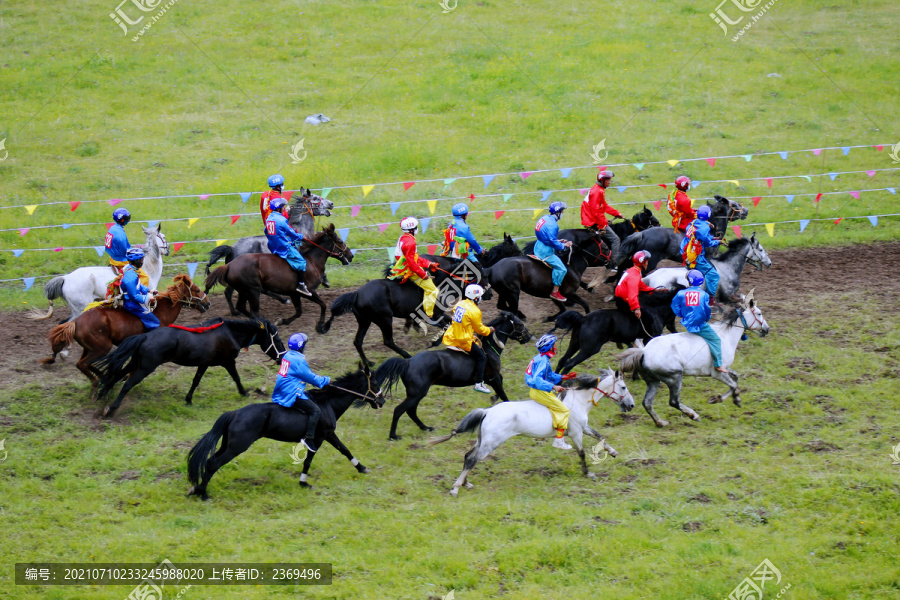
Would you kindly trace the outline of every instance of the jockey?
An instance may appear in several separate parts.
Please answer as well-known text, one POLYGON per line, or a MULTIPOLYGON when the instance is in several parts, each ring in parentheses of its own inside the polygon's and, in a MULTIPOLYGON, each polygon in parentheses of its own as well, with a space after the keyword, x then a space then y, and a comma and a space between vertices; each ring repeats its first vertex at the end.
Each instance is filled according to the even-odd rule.
POLYGON ((695 269, 701 272, 706 281, 709 297, 709 304, 713 306, 718 305, 715 299, 719 280, 719 276, 716 270, 707 260, 705 254, 706 249, 719 246, 721 244, 728 245, 724 240, 715 239, 712 234, 711 227, 708 221, 711 215, 711 209, 707 204, 697 209, 697 217, 687 228, 681 246, 684 266, 689 269, 695 269))
POLYGON ((400 227, 404 232, 398 240, 394 253, 397 258, 389 277, 393 279, 400 279, 401 283, 409 280, 424 290, 423 307, 428 318, 433 319, 434 307, 438 295, 438 291, 426 269, 433 271, 437 269, 437 263, 420 258, 417 253, 415 236, 418 226, 418 220, 413 217, 406 217, 400 221, 400 227))
POLYGON ((322 389, 331 383, 330 377, 318 375, 311 370, 303 353, 308 337, 305 333, 296 333, 290 336, 288 344, 288 351, 282 357, 272 397, 273 402, 287 408, 293 408, 308 416, 306 435, 300 442, 311 452, 315 453, 317 449, 314 444, 316 428, 321 414, 320 408, 307 395, 305 389, 307 384, 311 384, 322 389))
POLYGON ((690 287, 679 291, 673 299, 671 306, 675 315, 681 318, 682 325, 690 332, 703 338, 709 346, 716 371, 727 373, 728 369, 722 366, 721 340, 708 322, 711 315, 709 293, 699 288, 704 282, 704 276, 697 270, 692 270, 687 273, 687 279, 690 287))
POLYGON ((151 290, 140 282, 138 272, 144 261, 144 251, 139 248, 130 248, 126 254, 128 264, 124 267, 120 287, 124 297, 123 307, 141 320, 146 330, 152 330, 160 327, 160 322, 147 306, 148 301, 159 293, 155 290, 151 290))
MULTIPOLYGON (((119 208, 114 211, 112 216, 114 224, 108 231, 105 237, 104 243, 109 259, 110 264, 117 274, 121 274, 124 268, 128 263, 126 256, 127 251, 131 246, 123 227, 130 222, 131 216, 129 211, 124 208, 119 208)), ((149 277, 142 269, 138 269, 139 280, 145 285, 149 285, 149 277)))
POLYGON ((284 182, 284 177, 278 173, 269 177, 267 183, 272 190, 261 192, 260 208, 263 221, 265 222, 272 211, 270 204, 271 200, 278 198, 288 199, 283 197, 282 193, 284 182))
POLYGON ((691 184, 691 180, 686 176, 679 176, 675 181, 676 189, 668 195, 667 207, 669 214, 673 217, 672 222, 673 228, 677 231, 684 233, 686 229, 697 216, 696 212, 693 208, 692 201, 686 194, 691 184))
POLYGON ((536 344, 539 354, 532 359, 527 368, 525 381, 530 389, 529 397, 550 410, 552 417, 552 425, 558 431, 552 447, 562 449, 570 449, 573 447, 566 443, 563 438, 568 425, 570 411, 553 392, 561 392, 565 389, 558 385, 562 381, 563 377, 552 370, 549 360, 556 355, 556 336, 548 334, 541 337, 536 344))
POLYGON ((642 318, 642 313, 639 302, 639 292, 665 291, 667 288, 653 288, 647 285, 642 281, 643 271, 647 269, 651 255, 650 251, 640 250, 633 255, 633 262, 634 266, 626 270, 615 289, 615 301, 617 309, 624 314, 632 315, 642 322, 646 332, 654 336, 662 332, 662 324, 657 323, 649 315, 646 320, 642 318))
POLYGON ((470 258, 469 249, 473 250, 471 260, 478 263, 477 255, 482 254, 483 248, 478 244, 467 223, 468 207, 463 203, 458 203, 452 207, 452 214, 455 218, 445 231, 445 237, 442 255, 460 259, 470 258))
POLYGON ((557 201, 550 204, 548 211, 551 217, 543 217, 539 219, 535 226, 537 241, 534 248, 535 256, 544 261, 552 267, 552 276, 553 290, 549 297, 559 301, 566 301, 565 297, 560 294, 559 289, 567 273, 567 269, 560 258, 555 254, 555 250, 564 250, 572 245, 571 241, 558 239, 558 233, 559 229, 558 222, 567 206, 564 202, 557 201))
POLYGON ((485 326, 482 322, 482 313, 478 306, 484 291, 481 285, 471 284, 466 287, 465 292, 466 299, 459 301, 453 308, 451 324, 443 336, 443 343, 448 346, 458 348, 466 352, 475 359, 475 367, 473 371, 476 379, 474 390, 485 393, 491 393, 490 389, 484 383, 484 372, 486 364, 486 356, 484 350, 475 342, 474 333, 484 336, 490 335, 495 328, 485 326))
POLYGON ((606 204, 605 191, 614 176, 613 172, 605 170, 598 173, 597 182, 591 189, 588 195, 582 203, 581 210, 581 217, 582 225, 598 235, 608 245, 613 260, 618 259, 620 240, 608 225, 606 213, 616 218, 623 218, 619 211, 606 204))
POLYGON ((272 199, 269 205, 271 212, 265 222, 265 232, 268 242, 268 248, 272 254, 285 259, 293 270, 298 273, 298 283, 295 291, 310 297, 311 293, 307 288, 305 282, 306 261, 297 248, 295 244, 302 241, 304 237, 301 233, 297 232, 290 226, 286 217, 287 211, 287 202, 280 197, 272 199))

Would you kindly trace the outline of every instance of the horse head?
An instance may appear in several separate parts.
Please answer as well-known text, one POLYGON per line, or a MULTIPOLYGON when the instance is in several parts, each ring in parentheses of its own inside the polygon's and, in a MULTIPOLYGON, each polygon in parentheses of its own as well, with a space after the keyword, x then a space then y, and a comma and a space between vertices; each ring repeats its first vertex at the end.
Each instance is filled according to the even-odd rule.
POLYGON ((724 217, 729 222, 746 219, 748 215, 748 209, 743 204, 726 198, 720 195, 715 195, 715 204, 706 203, 712 208, 712 217, 724 217))
POLYGON ((341 239, 340 235, 336 232, 334 223, 330 223, 328 226, 324 227, 322 231, 324 235, 323 238, 329 240, 325 247, 330 256, 337 259, 344 265, 349 265, 352 261, 354 256, 352 251, 346 243, 341 239))
POLYGON ((311 207, 314 216, 331 216, 330 209, 334 209, 334 203, 321 196, 314 194, 309 188, 301 188, 300 192, 301 198, 301 202, 306 204, 311 207))
POLYGON ((747 260, 759 270, 763 270, 764 267, 770 267, 772 263, 767 253, 761 245, 754 232, 751 237, 748 249, 747 260))
POLYGON ((191 279, 188 274, 179 274, 174 277, 173 284, 168 287, 165 294, 172 302, 180 302, 198 310, 202 313, 207 311, 211 305, 208 297, 191 279))
POLYGON ((499 315, 491 324, 497 332, 506 335, 508 339, 513 339, 521 344, 525 344, 536 338, 528 331, 524 323, 514 314, 510 312, 501 310, 499 315))
POLYGON ((266 355, 274 361, 279 362, 281 357, 286 351, 282 341, 279 336, 277 328, 273 324, 263 317, 258 317, 257 322, 260 332, 256 333, 260 341, 260 348, 265 341, 265 335, 269 340, 268 345, 263 351, 266 355))
POLYGON ((141 226, 143 232, 146 238, 146 246, 148 249, 155 248, 161 256, 169 256, 169 246, 164 234, 161 233, 161 223, 159 223, 152 227, 145 227, 141 226))
MULTIPOLYGON (((635 405, 633 397, 628 389, 621 371, 614 371, 608 368, 601 370, 597 377, 595 390, 599 392, 604 396, 614 401, 622 412, 627 412, 633 409, 635 405)), ((595 406, 597 403, 592 396, 595 406)))
POLYGON ((368 364, 364 360, 359 360, 359 366, 366 378, 367 390, 361 400, 357 401, 357 406, 361 407, 367 404, 374 409, 379 409, 384 405, 385 401, 384 394, 379 382, 376 379, 368 364))
POLYGON ((732 324, 739 319, 745 330, 757 331, 762 338, 769 333, 770 328, 754 298, 755 287, 746 296, 742 295, 740 305, 729 319, 732 324))
POLYGON ((634 215, 632 219, 632 224, 636 231, 643 231, 652 227, 659 227, 660 223, 649 209, 645 205, 642 210, 634 215))

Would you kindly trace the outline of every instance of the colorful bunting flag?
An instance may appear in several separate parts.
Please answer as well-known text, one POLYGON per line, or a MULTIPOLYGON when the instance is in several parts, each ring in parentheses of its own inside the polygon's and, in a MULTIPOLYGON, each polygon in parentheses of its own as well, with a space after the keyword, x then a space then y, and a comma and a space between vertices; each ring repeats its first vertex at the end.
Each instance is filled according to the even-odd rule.
POLYGON ((362 186, 363 196, 365 197, 374 189, 374 185, 366 185, 362 186))
POLYGON ((841 148, 844 155, 845 156, 847 156, 849 153, 851 149, 850 147, 843 147, 841 148))
POLYGON ((752 200, 754 207, 758 206, 762 198, 760 197, 753 197, 752 200))
POLYGON ((809 224, 811 221, 808 219, 803 219, 799 221, 799 226, 801 234, 809 224))
POLYGON ((661 200, 657 200, 652 202, 656 211, 659 211, 661 207, 662 203, 662 201, 661 200))
POLYGON ((174 242, 172 246, 172 254, 174 254, 178 252, 185 244, 184 242, 174 242))
POLYGON ((534 173, 532 172, 524 172, 520 173, 520 175, 524 181, 526 179, 534 173))
POLYGON ((102 257, 105 251, 105 247, 103 246, 94 246, 94 250, 97 252, 98 256, 102 257))
POLYGON ((450 179, 445 179, 443 180, 444 184, 444 190, 454 182, 456 181, 456 178, 448 178, 450 179))
POLYGON ((874 170, 867 170, 866 173, 869 177, 873 177, 876 175, 876 171, 874 170))
POLYGON ((123 201, 120 199, 112 199, 107 201, 110 206, 115 206, 123 201))
POLYGON ((430 255, 435 255, 436 251, 437 251, 438 245, 436 244, 429 244, 427 247, 427 253, 430 255))
POLYGON ((69 210, 73 212, 80 206, 81 202, 82 201, 71 201, 69 202, 71 209, 69 210))
POLYGON ((505 203, 511 198, 513 194, 503 194, 503 203, 505 203))
POLYGON ((751 161, 752 157, 752 155, 748 155, 750 154, 746 155, 742 155, 746 162, 747 160, 747 162, 751 161))
POLYGON ((645 163, 634 163, 632 166, 636 167, 639 171, 642 170, 645 165, 645 163))
POLYGON ((819 156, 821 154, 822 150, 820 149, 815 149, 814 148, 813 153, 815 156, 819 156))
POLYGON ((331 192, 332 192, 332 188, 323 188, 321 192, 321 196, 326 199, 331 192))
POLYGON ((221 239, 219 240, 215 240, 215 247, 218 247, 223 245, 228 241, 225 239, 221 239))
POLYGON ((564 169, 560 169, 561 177, 562 178, 568 178, 571 173, 573 169, 571 168, 562 168, 564 169))
POLYGON ((533 218, 537 218, 543 211, 543 209, 539 208, 533 210, 533 218))
POLYGON ((25 250, 20 249, 18 250, 14 250, 12 251, 15 257, 21 257, 25 250))
POLYGON ((186 263, 187 270, 190 277, 193 278, 198 265, 198 263, 196 262, 188 262, 190 263, 186 263))
POLYGON ((191 228, 193 224, 194 224, 200 219, 198 218, 188 218, 188 227, 191 228))
POLYGON ((617 186, 616 188, 619 193, 624 193, 624 192, 627 188, 627 186, 617 186))
POLYGON ((389 262, 393 262, 397 260, 397 259, 394 252, 395 248, 386 248, 387 253, 389 262))
POLYGON ((201 200, 205 200, 209 198, 210 196, 210 194, 202 194, 198 196, 201 200))
POLYGON ((895 195, 896 195, 896 191, 895 188, 891 187, 887 187, 889 188, 885 188, 886 190, 895 195))
POLYGON ((241 192, 239 194, 241 198, 243 203, 247 203, 252 194, 252 192, 241 192))
POLYGON ((350 229, 348 228, 340 228, 342 229, 338 229, 338 233, 341 239, 345 242, 347 242, 350 233, 350 229))
POLYGON ((579 192, 581 196, 585 196, 588 194, 589 190, 590 189, 584 188, 583 189, 579 189, 579 192))
POLYGON ((873 147, 878 151, 883 151, 884 146, 882 145, 877 145, 873 147))
POLYGON ((775 223, 766 223, 765 226, 767 232, 770 237, 774 237, 774 233, 775 223))
MULTIPOLYGON (((355 249, 350 249, 352 256, 356 257, 354 256, 357 254, 357 250, 355 249)), ((392 256, 391 258, 393 258, 392 256)))
POLYGON ((150 220, 152 221, 148 221, 148 223, 147 227, 150 228, 156 227, 160 222, 159 220, 150 220))
POLYGON ((105 223, 106 229, 108 230, 115 224, 111 222, 110 222, 109 223, 105 223))
POLYGON ((703 182, 701 181, 692 181, 689 189, 695 189, 700 186, 703 182))
POLYGON ((231 225, 234 225, 241 217, 241 215, 233 215, 229 218, 231 218, 231 225))
POLYGON ((503 215, 506 212, 503 210, 498 210, 494 212, 495 216, 495 221, 500 219, 503 215))
POLYGON ((292 198, 292 197, 295 192, 296 191, 287 190, 283 190, 281 194, 284 198, 288 199, 292 198))
POLYGON ((421 233, 424 234, 427 230, 429 226, 431 218, 432 217, 424 217, 420 219, 419 218, 419 222, 421 227, 421 233))
POLYGON ((860 197, 860 192, 858 191, 850 191, 849 194, 854 198, 858 200, 860 197))
POLYGON ((33 215, 37 207, 36 203, 35 205, 27 205, 24 207, 29 215, 33 215))
POLYGON ((470 203, 475 200, 475 196, 474 194, 470 194, 468 197, 470 203))
POLYGON ((408 191, 411 187, 415 185, 415 182, 404 182, 403 185, 404 191, 408 191))
POLYGON ((708 158, 706 159, 705 159, 711 167, 714 167, 716 163, 716 159, 714 158, 708 158))
POLYGON ((495 175, 485 175, 484 177, 483 175, 484 188, 487 188, 488 186, 495 177, 495 175))
POLYGON ((741 232, 741 226, 739 225, 733 225, 732 228, 736 236, 736 237, 740 238, 742 237, 741 232))
POLYGON ((428 200, 427 203, 428 208, 431 215, 434 215, 436 209, 437 201, 438 200, 428 200))
POLYGON ((676 166, 680 161, 676 159, 673 159, 665 161, 672 167, 676 166))
POLYGON ((785 197, 788 202, 788 203, 792 203, 793 200, 795 196, 793 195, 785 195, 785 197))
POLYGON ((768 188, 772 188, 773 183, 773 179, 771 178, 766 178, 766 183, 768 188))
POLYGON ((818 203, 821 199, 823 194, 822 193, 818 193, 815 198, 814 202, 818 203))
POLYGON ((543 191, 542 193, 541 202, 544 202, 548 200, 550 196, 553 192, 551 191, 543 191))
POLYGON ((25 236, 28 232, 31 229, 29 228, 19 228, 20 237, 21 236, 25 236))
POLYGON ((878 216, 868 216, 867 218, 873 227, 877 226, 878 222, 878 216))
POLYGON ((54 252, 61 252, 63 249, 63 247, 56 247, 55 249, 54 247, 54 252))
POLYGON ((401 204, 400 202, 390 202, 390 208, 392 215, 395 215, 401 204))
POLYGON ((667 184, 663 183, 659 183, 658 186, 663 188, 667 188, 667 184))
POLYGON ((361 205, 352 205, 351 208, 351 217, 355 217, 358 216, 361 210, 361 205))
POLYGON ((65 223, 67 224, 62 224, 61 226, 65 231, 73 225, 69 224, 65 223))
POLYGON ((29 290, 33 285, 35 281, 36 277, 25 277, 27 278, 23 278, 24 285, 25 287, 25 291, 29 290))
POLYGON ((842 217, 838 218, 839 219, 834 220, 834 222, 836 225, 840 223, 842 221, 842 217))
POLYGON ((380 223, 382 224, 378 224, 378 226, 380 233, 384 233, 384 232, 390 225, 390 223, 380 223))
POLYGON ((837 173, 829 173, 828 175, 833 182, 839 174, 837 173))
POLYGON ((730 183, 732 183, 736 186, 739 186, 740 184, 738 180, 726 180, 730 183))
POLYGON ((778 152, 778 153, 782 159, 786 160, 788 157, 788 152, 784 151, 780 152, 778 152))

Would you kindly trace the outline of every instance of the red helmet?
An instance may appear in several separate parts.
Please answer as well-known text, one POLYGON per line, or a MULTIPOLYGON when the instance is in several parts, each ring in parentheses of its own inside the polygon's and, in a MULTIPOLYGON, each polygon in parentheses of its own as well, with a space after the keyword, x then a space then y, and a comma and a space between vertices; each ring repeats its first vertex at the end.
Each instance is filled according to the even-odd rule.
POLYGON ((599 181, 603 179, 611 179, 614 177, 614 173, 611 171, 607 170, 603 170, 598 173, 597 180, 599 181))
POLYGON ((686 176, 680 176, 675 179, 675 185, 680 188, 686 188, 690 186, 691 180, 686 176))
POLYGON ((645 263, 649 262, 651 255, 649 251, 644 250, 640 250, 633 255, 633 262, 635 266, 641 267, 645 263))

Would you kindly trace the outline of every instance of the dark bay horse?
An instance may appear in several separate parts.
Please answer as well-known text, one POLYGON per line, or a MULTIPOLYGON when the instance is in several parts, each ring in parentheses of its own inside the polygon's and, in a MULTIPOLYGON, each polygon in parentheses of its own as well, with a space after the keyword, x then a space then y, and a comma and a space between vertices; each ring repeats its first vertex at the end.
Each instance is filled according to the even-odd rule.
MULTIPOLYGON (((307 416, 296 409, 283 407, 272 402, 249 405, 237 410, 224 413, 218 418, 213 427, 188 453, 188 477, 192 485, 187 495, 198 495, 204 500, 208 500, 207 485, 217 470, 244 452, 256 441, 262 438, 299 444, 307 429, 307 416), (221 438, 223 443, 216 449, 221 438)), ((353 456, 336 434, 337 422, 352 404, 361 407, 367 404, 376 409, 384 404, 383 392, 366 367, 365 369, 339 377, 324 389, 308 391, 309 398, 319 406, 321 413, 316 429, 314 444, 319 448, 319 452, 306 454, 299 483, 302 487, 311 488, 307 481, 308 472, 313 459, 321 451, 323 441, 327 441, 350 461, 359 473, 369 473, 368 469, 353 456)))
MULTIPOLYGON (((45 364, 53 364, 57 355, 74 341, 83 347, 82 355, 76 365, 91 382, 92 398, 96 398, 98 380, 90 367, 91 363, 110 352, 113 346, 120 344, 129 337, 143 333, 145 329, 140 319, 123 308, 110 308, 96 307, 84 312, 74 320, 57 326, 49 332, 47 338, 50 342, 53 355, 40 361, 45 364)), ((153 312, 164 327, 175 321, 185 305, 204 313, 209 307, 208 297, 191 280, 187 274, 178 274, 165 292, 159 294, 156 307, 153 312)))
POLYGON ((105 409, 104 416, 111 416, 117 410, 127 393, 164 363, 171 362, 181 366, 194 366, 198 368, 184 402, 192 404, 192 395, 209 367, 223 366, 235 382, 240 395, 247 396, 237 371, 235 362, 241 349, 256 345, 276 363, 285 351, 283 344, 274 325, 262 318, 255 320, 226 320, 217 318, 190 328, 183 328, 176 326, 161 327, 150 332, 128 338, 111 353, 94 362, 91 367, 100 378, 98 397, 102 399, 109 393, 117 382, 128 377, 115 401, 105 409))
MULTIPOLYGON (((401 283, 390 279, 377 279, 368 282, 356 290, 339 296, 331 305, 331 316, 322 329, 325 333, 329 330, 335 317, 352 312, 359 326, 353 343, 362 360, 369 364, 374 364, 366 358, 363 348, 364 339, 371 325, 377 326, 381 331, 384 345, 405 358, 412 356, 397 345, 393 336, 393 318, 405 318, 407 331, 413 323, 411 317, 422 303, 424 292, 412 282, 401 283)), ((444 269, 433 274, 435 284, 444 295, 439 294, 434 316, 441 323, 443 319, 438 316, 441 306, 447 307, 458 299, 464 289, 463 282, 450 278, 451 285, 444 285, 453 269, 444 269)), ((486 275, 493 267, 489 265, 506 257, 521 255, 521 251, 510 236, 504 235, 504 241, 484 253, 481 272, 486 275)), ((459 265, 462 261, 442 257, 449 268, 453 264, 459 265)))
MULTIPOLYGON (((207 293, 215 284, 234 288, 238 293, 237 307, 240 312, 252 318, 259 317, 259 298, 263 289, 290 297, 295 310, 293 316, 275 323, 287 325, 302 315, 301 299, 305 296, 296 291, 297 276, 285 259, 269 254, 245 254, 234 259, 231 263, 216 269, 206 278, 205 285, 207 293), (246 306, 249 300, 249 312, 246 306)), ((315 291, 321 283, 325 270, 325 264, 328 258, 335 258, 345 265, 352 261, 353 255, 350 249, 335 231, 335 225, 331 224, 317 234, 304 239, 301 253, 306 260, 305 282, 312 295, 309 299, 320 307, 320 315, 316 328, 317 332, 324 333, 322 328, 325 320, 325 303, 315 291)))
MULTIPOLYGON (((433 351, 423 351, 410 358, 390 358, 377 368, 375 376, 389 392, 401 379, 406 389, 406 398, 394 410, 389 439, 394 440, 402 439, 396 433, 397 423, 405 412, 421 430, 434 431, 420 420, 417 414, 418 404, 426 395, 431 386, 438 385, 449 387, 468 387, 478 382, 473 377, 474 359, 464 352, 447 349, 433 351)), ((485 383, 491 387, 502 401, 507 402, 508 398, 502 386, 500 356, 507 341, 512 339, 524 344, 533 339, 523 323, 512 313, 501 311, 500 315, 488 324, 496 329, 494 333, 481 339, 487 359, 485 371, 485 383)))
POLYGON ((631 220, 616 221, 609 225, 619 238, 623 240, 630 235, 636 232, 643 231, 652 227, 660 227, 660 223, 649 208, 644 206, 642 210, 634 215, 631 220))

